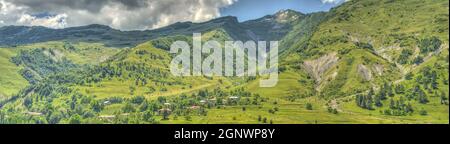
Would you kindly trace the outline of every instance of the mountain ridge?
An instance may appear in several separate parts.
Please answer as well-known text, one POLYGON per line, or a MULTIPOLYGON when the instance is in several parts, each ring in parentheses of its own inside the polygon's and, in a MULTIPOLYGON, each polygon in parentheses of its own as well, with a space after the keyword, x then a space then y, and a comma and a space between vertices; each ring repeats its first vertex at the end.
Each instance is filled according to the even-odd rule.
MULTIPOLYGON (((150 40, 160 37, 172 35, 190 35, 196 32, 204 33, 218 28, 222 28, 227 31, 232 38, 236 40, 246 41, 249 40, 275 40, 275 37, 286 34, 289 29, 287 28, 282 32, 264 32, 254 28, 264 29, 268 25, 273 27, 278 22, 258 22, 262 26, 251 24, 252 21, 239 22, 235 16, 224 16, 207 21, 198 23, 188 22, 178 22, 161 28, 149 30, 137 30, 123 31, 115 29, 105 25, 96 24, 74 27, 70 27, 62 29, 54 29, 41 26, 8 26, 0 27, 0 46, 11 46, 31 43, 53 41, 64 40, 72 42, 98 42, 103 43, 108 46, 121 47, 133 47, 150 40), (265 35, 278 35, 267 37, 265 35)), ((285 10, 291 15, 304 15, 299 12, 296 12, 292 10, 285 10)), ((264 17, 277 17, 281 11, 273 15, 269 15, 264 17)), ((289 25, 285 23, 282 25, 289 25)))

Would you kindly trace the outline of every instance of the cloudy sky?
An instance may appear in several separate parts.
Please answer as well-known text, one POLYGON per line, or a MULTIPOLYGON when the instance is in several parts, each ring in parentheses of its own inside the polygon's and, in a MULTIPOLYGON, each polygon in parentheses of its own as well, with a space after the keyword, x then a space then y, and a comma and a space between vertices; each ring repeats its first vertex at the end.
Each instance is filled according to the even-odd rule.
POLYGON ((162 27, 180 21, 187 21, 200 22, 227 15, 237 16, 241 21, 260 17, 265 15, 270 14, 282 9, 292 9, 304 12, 325 11, 339 4, 345 0, 0 0, 0 26, 11 25, 42 26, 54 28, 61 28, 86 25, 91 24, 99 24, 108 25, 114 28, 125 30, 131 30, 152 29, 162 27))

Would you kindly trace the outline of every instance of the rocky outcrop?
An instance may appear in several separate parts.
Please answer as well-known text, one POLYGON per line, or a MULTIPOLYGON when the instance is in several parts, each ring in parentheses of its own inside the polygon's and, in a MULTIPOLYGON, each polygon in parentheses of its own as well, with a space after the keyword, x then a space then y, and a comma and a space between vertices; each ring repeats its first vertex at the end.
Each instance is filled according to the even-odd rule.
POLYGON ((361 64, 360 64, 357 66, 358 72, 362 78, 366 81, 368 81, 372 80, 372 74, 371 70, 366 67, 365 65, 361 64))
POLYGON ((58 50, 54 49, 56 50, 52 49, 47 50, 43 51, 44 54, 49 57, 55 62, 61 61, 64 56, 64 54, 58 50))
POLYGON ((374 64, 373 66, 373 70, 375 73, 376 74, 379 76, 382 76, 384 72, 384 66, 380 64, 374 64))
POLYGON ((303 68, 314 78, 317 83, 319 83, 322 81, 324 73, 336 65, 339 59, 337 56, 337 53, 331 53, 314 60, 305 61, 303 64, 303 68))

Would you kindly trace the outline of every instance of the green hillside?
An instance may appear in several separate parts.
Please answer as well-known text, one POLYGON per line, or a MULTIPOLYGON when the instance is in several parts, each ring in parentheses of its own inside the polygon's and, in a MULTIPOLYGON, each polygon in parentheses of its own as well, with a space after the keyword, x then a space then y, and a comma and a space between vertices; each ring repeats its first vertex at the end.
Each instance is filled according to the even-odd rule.
MULTIPOLYGON (((287 50, 289 52, 283 62, 288 72, 305 72, 310 74, 304 77, 313 79, 316 93, 310 95, 324 98, 329 103, 326 107, 337 110, 339 114, 353 114, 355 118, 367 115, 374 117, 373 120, 364 119, 355 123, 392 123, 448 122, 448 106, 446 101, 448 96, 448 1, 375 1, 367 0, 365 1, 350 1, 332 10, 326 14, 325 19, 316 29, 306 42, 299 41, 287 50), (405 112, 404 107, 398 106, 387 107, 390 103, 389 99, 393 99, 395 104, 400 102, 394 100, 402 99, 400 105, 411 104, 415 112, 405 112), (372 95, 373 100, 362 100, 369 104, 355 104, 361 95, 372 95), (400 115, 405 117, 390 117, 380 122, 374 121, 384 115, 400 115), (411 93, 406 92, 416 88, 425 89, 424 95, 420 91, 411 93), (427 110, 434 113, 419 118, 413 115, 423 115, 427 110), (412 51, 410 56, 401 56, 402 51, 412 51), (416 102, 422 97, 427 97, 429 102, 416 102), (417 57, 422 57, 424 62, 416 62, 417 57), (421 80, 432 75, 433 79, 421 80), (397 92, 389 92, 397 89, 404 89, 397 92), (390 93, 388 98, 384 98, 385 93, 390 93), (406 117, 413 117, 411 122, 406 117), (427 68, 427 72, 423 72, 423 68, 427 68), (370 94, 371 89, 377 91, 370 94), (358 110, 362 107, 367 110, 358 110), (385 83, 389 86, 384 88, 385 83), (418 119, 422 121, 413 121, 418 119)), ((289 34, 285 37, 285 41, 291 39, 296 34, 289 34)), ((295 89, 289 89, 283 91, 283 95, 292 95, 287 92, 295 89)), ((302 93, 308 93, 304 89, 302 93)))
POLYGON ((42 49, 42 56, 44 51, 47 53, 51 51, 72 61, 73 63, 81 65, 86 64, 97 64, 108 59, 108 57, 114 54, 119 51, 119 49, 111 48, 107 48, 102 45, 104 44, 82 43, 78 43, 74 44, 62 42, 48 42, 46 43, 39 43, 27 45, 19 46, 12 48, 0 48, 0 55, 1 53, 0 61, 2 64, 2 75, 0 75, 0 93, 3 97, 7 97, 11 96, 16 93, 21 89, 28 85, 28 83, 24 77, 22 77, 21 72, 22 69, 26 69, 26 66, 22 65, 17 65, 14 63, 12 58, 15 57, 23 52, 25 53, 32 50, 37 49, 42 49))

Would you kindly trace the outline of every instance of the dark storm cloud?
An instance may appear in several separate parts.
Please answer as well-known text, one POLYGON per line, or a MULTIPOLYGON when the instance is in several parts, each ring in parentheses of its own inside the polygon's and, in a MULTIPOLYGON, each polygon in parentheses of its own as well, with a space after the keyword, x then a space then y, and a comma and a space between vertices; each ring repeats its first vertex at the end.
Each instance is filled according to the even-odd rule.
POLYGON ((220 16, 220 8, 232 5, 236 0, 0 0, 0 27, 6 25, 36 25, 56 28, 60 28, 85 25, 90 24, 101 24, 124 30, 147 29, 151 29, 166 26, 173 23, 183 21, 188 21, 199 22, 209 20, 220 16), (38 16, 43 14, 49 14, 46 17, 38 16))
POLYGON ((134 9, 143 7, 147 7, 147 0, 44 0, 46 1, 38 0, 5 0, 7 1, 17 5, 18 6, 25 6, 30 8, 35 11, 39 11, 56 10, 62 11, 67 8, 77 10, 87 10, 91 12, 99 12, 105 5, 114 3, 116 4, 120 4, 124 6, 128 9, 134 9))

